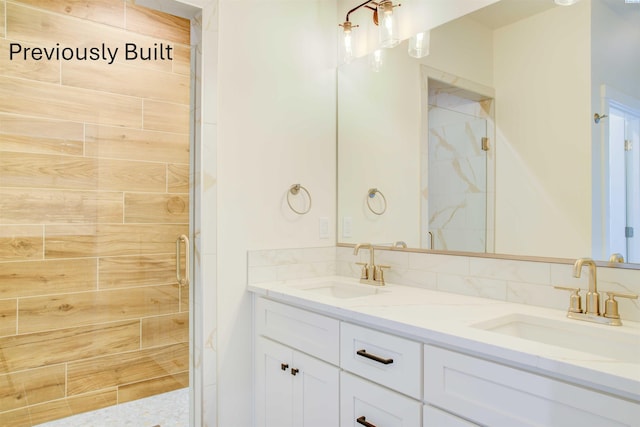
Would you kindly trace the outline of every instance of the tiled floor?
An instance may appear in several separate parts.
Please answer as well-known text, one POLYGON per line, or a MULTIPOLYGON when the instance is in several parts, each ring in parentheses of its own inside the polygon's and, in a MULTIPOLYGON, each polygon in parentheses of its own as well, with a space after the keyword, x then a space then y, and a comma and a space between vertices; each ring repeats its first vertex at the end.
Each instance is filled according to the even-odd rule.
POLYGON ((98 410, 81 414, 47 423, 41 424, 42 427, 163 427, 189 427, 189 388, 182 389, 98 410))

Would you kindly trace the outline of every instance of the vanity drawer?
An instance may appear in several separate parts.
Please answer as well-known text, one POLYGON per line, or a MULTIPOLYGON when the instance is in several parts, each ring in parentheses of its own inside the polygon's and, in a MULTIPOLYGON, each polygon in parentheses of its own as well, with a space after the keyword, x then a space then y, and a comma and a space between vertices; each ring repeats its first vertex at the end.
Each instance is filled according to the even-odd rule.
POLYGON ((340 366, 344 369, 420 400, 422 396, 422 344, 403 338, 367 328, 343 322, 341 324, 340 366))
POLYGON ((261 335, 316 357, 337 366, 339 362, 339 343, 340 322, 335 319, 262 298, 257 298, 255 306, 255 325, 257 334, 261 335))
POLYGON ((568 426, 595 427, 599 426, 616 427, 637 425, 640 414, 639 404, 579 386, 482 359, 425 344, 424 355, 425 401, 479 424, 499 427, 522 426, 568 426))
POLYGON ((423 408, 423 427, 479 427, 478 425, 470 422, 462 418, 460 418, 447 412, 430 405, 425 405, 423 408))
POLYGON ((340 375, 340 427, 416 427, 421 425, 421 415, 422 403, 343 371, 340 375))

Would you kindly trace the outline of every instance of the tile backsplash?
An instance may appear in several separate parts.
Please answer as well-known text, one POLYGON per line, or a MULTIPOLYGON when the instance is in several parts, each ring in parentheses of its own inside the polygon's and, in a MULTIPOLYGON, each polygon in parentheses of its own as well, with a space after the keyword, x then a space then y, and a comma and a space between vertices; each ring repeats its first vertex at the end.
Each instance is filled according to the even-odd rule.
MULTIPOLYGON (((376 263, 390 266, 385 278, 390 283, 531 305, 566 310, 570 298, 566 291, 556 290, 553 286, 562 286, 588 288, 588 273, 585 268, 580 279, 573 278, 573 265, 560 263, 541 262, 436 254, 405 252, 394 250, 377 250, 376 263)), ((357 256, 353 256, 353 249, 341 247, 323 247, 319 248, 284 249, 252 251, 248 252, 248 284, 252 283, 309 278, 331 275, 359 277, 360 269, 354 262, 368 262, 368 251, 364 251, 357 256)), ((640 271, 618 268, 598 267, 598 290, 604 295, 605 290, 640 294, 640 271)), ((619 309, 623 320, 640 321, 640 305, 639 301, 619 298, 619 309)))

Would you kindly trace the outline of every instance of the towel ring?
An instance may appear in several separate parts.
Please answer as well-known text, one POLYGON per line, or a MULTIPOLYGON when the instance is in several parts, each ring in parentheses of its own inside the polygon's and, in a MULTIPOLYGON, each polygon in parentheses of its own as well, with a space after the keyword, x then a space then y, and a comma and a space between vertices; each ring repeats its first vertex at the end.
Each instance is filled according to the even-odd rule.
POLYGON ((381 191, 376 188, 372 188, 368 190, 367 205, 370 211, 375 214, 377 215, 381 215, 385 213, 387 208, 387 202, 385 197, 381 191), (383 207, 381 211, 377 211, 371 206, 370 201, 372 199, 376 197, 376 194, 378 194, 382 197, 383 203, 383 207))
POLYGON ((309 192, 305 187, 298 184, 293 184, 289 189, 287 193, 287 202, 289 206, 292 211, 298 214, 303 215, 309 212, 311 208, 312 204, 312 200, 311 196, 309 192), (302 211, 295 209, 291 203, 290 196, 299 194, 300 190, 303 190, 306 194, 309 200, 309 204, 306 210, 302 211))

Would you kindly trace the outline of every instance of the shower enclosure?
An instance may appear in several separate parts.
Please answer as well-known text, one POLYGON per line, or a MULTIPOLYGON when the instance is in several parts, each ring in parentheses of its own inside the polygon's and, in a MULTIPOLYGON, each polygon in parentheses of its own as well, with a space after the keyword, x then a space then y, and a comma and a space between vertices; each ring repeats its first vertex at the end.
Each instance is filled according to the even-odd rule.
POLYGON ((493 217, 490 213, 492 198, 489 182, 492 166, 493 102, 491 98, 436 80, 428 79, 428 109, 426 113, 428 125, 428 135, 422 150, 422 185, 429 197, 422 197, 422 227, 426 232, 421 235, 422 247, 431 249, 476 252, 493 251, 492 231, 493 217))
POLYGON ((188 268, 188 243, 179 237, 189 235, 190 118, 190 20, 147 9, 122 0, 66 2, 0 1, 0 50, 12 44, 31 49, 56 47, 120 49, 113 62, 101 58, 80 60, 0 57, 0 425, 29 426, 189 386, 189 284, 184 280, 178 283, 176 272, 183 278, 188 268), (125 44, 151 49, 161 44, 173 46, 171 58, 149 60, 125 58, 125 44))

